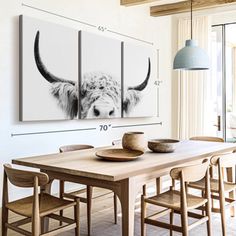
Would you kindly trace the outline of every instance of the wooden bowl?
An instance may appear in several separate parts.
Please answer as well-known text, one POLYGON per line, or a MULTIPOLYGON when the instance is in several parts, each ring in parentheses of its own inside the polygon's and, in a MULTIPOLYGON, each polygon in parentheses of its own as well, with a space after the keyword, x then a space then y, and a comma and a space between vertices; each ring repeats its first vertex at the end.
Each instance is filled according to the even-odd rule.
POLYGON ((122 142, 122 147, 125 149, 131 150, 135 150, 144 152, 146 148, 147 145, 144 134, 143 132, 128 132, 123 135, 122 142))
POLYGON ((105 160, 112 161, 120 162, 121 161, 131 161, 136 159, 142 155, 143 155, 143 152, 141 151, 133 150, 121 149, 111 148, 113 149, 108 149, 100 150, 96 152, 96 156, 97 156, 105 160))
POLYGON ((148 141, 148 148, 154 152, 159 153, 169 153, 174 151, 179 142, 179 140, 169 139, 156 139, 148 141))

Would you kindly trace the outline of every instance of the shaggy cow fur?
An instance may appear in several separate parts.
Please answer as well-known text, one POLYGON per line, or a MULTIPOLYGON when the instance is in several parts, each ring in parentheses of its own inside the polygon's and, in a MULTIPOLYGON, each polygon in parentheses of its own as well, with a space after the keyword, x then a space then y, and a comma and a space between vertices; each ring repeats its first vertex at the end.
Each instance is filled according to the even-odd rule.
POLYGON ((131 87, 124 89, 123 99, 123 103, 121 107, 122 96, 121 91, 121 84, 110 75, 100 72, 89 73, 84 75, 80 87, 80 92, 78 88, 78 84, 73 81, 65 80, 57 77, 50 73, 42 62, 39 51, 39 31, 38 31, 35 38, 34 51, 35 61, 38 69, 41 74, 47 81, 51 83, 51 93, 58 101, 58 105, 65 113, 65 115, 71 119, 77 117, 78 113, 78 97, 80 94, 80 102, 81 118, 103 118, 120 117, 122 108, 124 113, 129 114, 132 109, 138 104, 141 99, 142 94, 141 93, 147 86, 150 76, 151 69, 150 58, 149 61, 148 74, 143 83, 135 87, 131 87))

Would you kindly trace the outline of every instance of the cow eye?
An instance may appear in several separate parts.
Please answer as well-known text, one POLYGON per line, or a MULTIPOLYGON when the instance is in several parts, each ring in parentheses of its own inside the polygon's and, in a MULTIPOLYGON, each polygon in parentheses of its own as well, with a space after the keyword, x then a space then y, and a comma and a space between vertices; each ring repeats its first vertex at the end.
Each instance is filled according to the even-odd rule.
POLYGON ((98 117, 100 114, 99 109, 98 111, 95 107, 94 110, 94 115, 98 117))
POLYGON ((114 110, 113 110, 109 112, 109 116, 112 116, 114 114, 114 110))

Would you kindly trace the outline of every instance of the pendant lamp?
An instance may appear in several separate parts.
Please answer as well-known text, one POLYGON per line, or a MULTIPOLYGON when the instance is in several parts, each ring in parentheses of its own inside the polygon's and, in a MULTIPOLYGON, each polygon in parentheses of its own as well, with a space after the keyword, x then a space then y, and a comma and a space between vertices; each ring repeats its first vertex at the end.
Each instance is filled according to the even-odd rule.
POLYGON ((186 39, 185 47, 178 51, 175 57, 173 67, 174 69, 189 70, 208 70, 210 66, 209 59, 208 55, 207 54, 202 48, 198 47, 198 45, 197 41, 193 39, 193 5, 192 0, 191 1, 191 39, 187 40, 186 39))

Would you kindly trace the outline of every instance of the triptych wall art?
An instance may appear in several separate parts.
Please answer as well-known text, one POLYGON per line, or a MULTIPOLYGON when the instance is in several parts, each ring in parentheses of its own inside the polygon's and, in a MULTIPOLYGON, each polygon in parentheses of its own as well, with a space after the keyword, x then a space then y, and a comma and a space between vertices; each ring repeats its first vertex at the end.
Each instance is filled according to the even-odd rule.
POLYGON ((53 120, 76 119, 118 118, 129 117, 153 117, 158 115, 158 109, 157 88, 155 84, 157 68, 157 59, 156 50, 151 46, 142 46, 129 43, 95 34, 77 30, 24 16, 20 16, 20 61, 21 97, 20 120, 25 121, 53 120))

